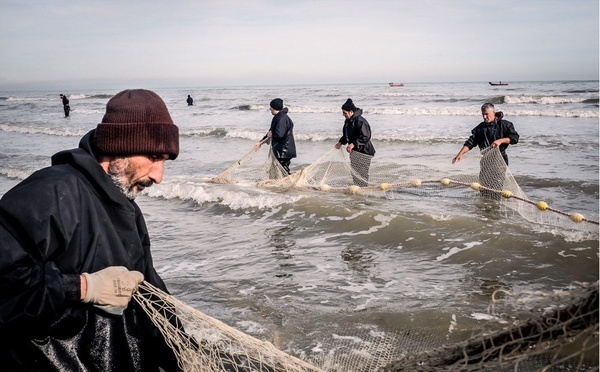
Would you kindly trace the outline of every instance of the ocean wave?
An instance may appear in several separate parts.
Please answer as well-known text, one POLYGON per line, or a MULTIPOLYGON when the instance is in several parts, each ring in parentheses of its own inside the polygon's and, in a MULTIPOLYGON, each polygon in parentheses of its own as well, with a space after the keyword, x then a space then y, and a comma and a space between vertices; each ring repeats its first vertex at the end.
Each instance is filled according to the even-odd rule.
POLYGON ((82 136, 87 133, 88 130, 76 129, 68 129, 62 128, 58 129, 48 128, 39 128, 19 126, 8 125, 4 124, 0 124, 0 131, 8 132, 12 132, 26 134, 43 134, 57 136, 63 136, 67 137, 74 136, 82 136))
MULTIPOLYGON (((426 116, 473 116, 474 112, 472 107, 463 107, 457 108, 451 107, 429 108, 401 108, 368 109, 364 110, 365 114, 386 115, 426 116)), ((505 112, 505 116, 534 116, 557 117, 569 117, 592 118, 598 118, 599 114, 598 110, 589 110, 573 109, 569 110, 553 109, 547 109, 518 109, 505 112)))
POLYGON ((227 130, 223 128, 215 128, 215 129, 193 130, 184 131, 180 132, 181 137, 182 136, 191 137, 209 137, 213 136, 220 137, 225 137, 227 134, 227 130))
POLYGON ((83 94, 73 94, 68 97, 68 98, 72 100, 78 100, 88 98, 90 97, 83 94))
POLYGON ((104 108, 103 110, 97 109, 87 109, 78 107, 74 109, 71 109, 71 112, 74 113, 86 115, 91 115, 96 116, 100 118, 102 118, 105 112, 104 108))
POLYGON ((544 109, 540 110, 519 110, 511 111, 510 114, 512 116, 532 116, 553 117, 576 118, 598 118, 599 114, 598 110, 549 110, 544 109))
MULTIPOLYGON (((18 97, 12 96, 4 97, 0 97, 0 100, 19 102, 22 101, 28 102, 28 101, 32 102, 36 102, 42 101, 46 102, 55 101, 60 102, 60 98, 57 93, 56 97, 41 96, 33 97, 18 97)), ((71 100, 79 100, 91 97, 84 94, 73 94, 66 96, 71 100)))
POLYGON ((35 171, 31 170, 28 170, 18 169, 7 167, 0 167, 0 175, 4 176, 8 178, 13 179, 23 180, 29 176, 35 171))
POLYGON ((235 106, 230 109, 233 110, 248 111, 251 110, 259 110, 259 107, 249 104, 243 104, 241 105, 235 106))
MULTIPOLYGON (((587 100, 581 97, 563 96, 510 96, 508 95, 504 97, 504 103, 509 104, 539 104, 548 105, 563 104, 582 103, 587 100)), ((598 98, 595 98, 596 102, 598 101, 598 98)))
POLYGON ((96 95, 91 95, 87 98, 92 98, 97 99, 95 98, 104 99, 109 99, 113 97, 115 95, 109 94, 94 94, 96 95))
POLYGON ((585 194, 593 196, 594 195, 598 196, 599 188, 598 183, 583 182, 579 180, 572 180, 561 178, 540 178, 533 176, 528 176, 519 176, 519 185, 523 188, 541 189, 544 188, 567 189, 579 190, 585 194))
POLYGON ((95 99, 109 99, 113 97, 115 95, 109 94, 95 94, 89 95, 82 93, 80 94, 72 94, 67 96, 71 100, 95 99))
POLYGON ((591 99, 586 99, 582 101, 581 102, 581 103, 596 104, 596 105, 600 102, 599 98, 589 98, 591 99))
POLYGON ((568 93, 577 94, 586 93, 599 93, 599 90, 597 89, 581 89, 579 90, 569 90, 565 92, 568 93))
MULTIPOLYGON (((454 107, 450 106, 442 107, 420 106, 422 107, 405 107, 401 106, 387 107, 363 108, 364 115, 391 115, 420 116, 473 116, 476 111, 479 107, 479 103, 473 105, 454 107)), ((545 107, 533 108, 512 109, 504 113, 513 116, 540 116, 553 117, 596 118, 600 116, 598 110, 590 109, 587 105, 587 109, 581 108, 567 108, 553 107, 549 109, 545 107)), ((547 100, 541 99, 537 103, 530 100, 534 98, 519 97, 515 98, 509 98, 509 96, 499 96, 488 100, 496 105, 503 104, 513 104, 546 105, 571 104, 584 103, 590 104, 597 103, 598 99, 592 99, 584 100, 580 98, 576 99, 564 99, 560 103, 558 99, 548 98, 547 100)), ((328 114, 341 112, 338 108, 328 107, 288 106, 290 115, 295 113, 312 114, 328 114)), ((266 110, 268 106, 254 105, 242 105, 231 108, 237 110, 248 110, 257 111, 266 110)), ((448 100, 447 103, 453 103, 448 100)))
POLYGON ((437 97, 442 96, 442 95, 435 93, 423 93, 407 92, 409 93, 401 92, 393 92, 391 93, 379 93, 375 95, 377 96, 390 97, 437 97))
MULTIPOLYGON (((404 133, 383 133, 380 135, 374 134, 371 139, 376 142, 401 143, 422 143, 427 144, 450 143, 457 143, 462 144, 468 135, 467 133, 456 135, 443 135, 438 133, 426 134, 404 133)), ((180 132, 180 135, 184 137, 208 137, 229 138, 246 139, 254 141, 260 140, 264 135, 264 131, 257 131, 241 129, 211 128, 200 130, 188 130, 180 132)), ((337 142, 340 137, 340 133, 336 129, 329 132, 306 132, 294 134, 296 141, 315 142, 337 142)), ((553 136, 540 135, 528 142, 530 146, 549 147, 568 147, 572 145, 566 139, 558 140, 553 136)))
POLYGON ((57 99, 46 97, 18 97, 10 96, 5 99, 5 100, 11 102, 31 102, 50 101, 54 101, 57 99))
MULTIPOLYGON (((186 137, 222 137, 246 139, 254 141, 258 140, 264 136, 264 131, 254 131, 239 129, 211 128, 212 129, 182 131, 180 135, 186 137)), ((458 136, 445 136, 437 134, 426 135, 400 134, 396 135, 387 133, 380 137, 376 135, 372 136, 373 141, 382 142, 422 142, 427 143, 464 142, 466 135, 458 136)), ((336 132, 326 132, 296 133, 294 136, 296 141, 319 142, 337 142, 340 137, 340 133, 336 132)))
POLYGON ((292 196, 287 194, 276 193, 254 187, 245 188, 238 185, 233 186, 216 184, 212 185, 199 183, 197 180, 191 180, 186 177, 178 177, 144 190, 144 194, 150 197, 156 198, 188 200, 201 205, 205 204, 216 203, 237 211, 253 209, 260 210, 271 210, 279 207, 283 205, 292 204, 302 199, 301 195, 292 196))

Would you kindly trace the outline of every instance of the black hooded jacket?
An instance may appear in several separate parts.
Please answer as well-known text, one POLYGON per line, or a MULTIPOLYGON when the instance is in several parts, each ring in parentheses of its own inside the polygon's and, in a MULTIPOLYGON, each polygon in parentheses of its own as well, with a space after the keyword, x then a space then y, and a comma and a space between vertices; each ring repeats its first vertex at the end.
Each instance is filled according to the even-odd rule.
POLYGON ((6 193, 0 201, 0 365, 8 370, 109 371, 157 371, 159 366, 167 370, 177 369, 175 357, 156 328, 151 323, 144 311, 132 299, 123 315, 112 315, 80 301, 80 274, 84 272, 92 273, 110 266, 124 266, 130 270, 140 271, 148 282, 166 291, 166 287, 154 268, 150 251, 150 241, 143 215, 136 203, 127 199, 101 167, 93 154, 90 142, 92 131, 83 137, 78 148, 57 153, 52 158, 52 166, 36 172, 6 193))
MULTIPOLYGON (((290 159, 296 157, 296 150, 293 132, 294 124, 287 114, 289 109, 286 107, 273 116, 271 123, 270 130, 272 134, 271 143, 273 152, 276 158, 283 159, 290 159)), ((267 138, 266 135, 263 140, 267 138)))
MULTIPOLYGON (((512 122, 503 119, 503 112, 496 112, 496 120, 489 123, 482 122, 472 130, 471 135, 463 144, 471 150, 473 147, 478 146, 482 150, 488 147, 496 140, 503 138, 510 138, 510 144, 518 144, 519 139, 519 135, 516 131, 512 122)), ((507 165, 508 163, 508 157, 506 153, 506 148, 510 145, 508 144, 500 144, 499 149, 507 165)))
POLYGON ((351 143, 355 145, 353 150, 364 154, 373 156, 375 153, 375 149, 371 141, 371 129, 367 120, 362 115, 362 109, 357 109, 351 118, 345 120, 343 128, 343 134, 339 141, 343 145, 349 144, 351 143))

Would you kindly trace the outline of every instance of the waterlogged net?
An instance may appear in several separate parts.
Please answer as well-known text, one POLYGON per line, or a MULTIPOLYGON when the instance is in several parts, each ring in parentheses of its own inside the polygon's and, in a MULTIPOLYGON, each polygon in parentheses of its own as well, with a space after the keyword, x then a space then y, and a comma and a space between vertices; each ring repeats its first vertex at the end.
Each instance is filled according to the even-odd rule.
POLYGON ((452 164, 447 157, 433 156, 406 157, 390 159, 377 158, 354 151, 348 154, 344 149, 332 149, 311 164, 289 175, 269 150, 267 158, 254 149, 225 171, 210 180, 219 183, 253 183, 263 187, 286 188, 306 188, 323 191, 391 198, 395 198, 402 193, 420 196, 460 198, 479 197, 497 201, 498 207, 516 213, 530 222, 598 234, 598 222, 573 211, 565 212, 551 207, 544 201, 531 201, 520 187, 497 148, 489 148, 479 153, 473 152, 467 153, 459 163, 452 164))
POLYGON ((269 371, 273 372, 284 371, 296 372, 305 371, 319 371, 314 366, 279 350, 270 343, 252 337, 198 311, 153 286, 147 282, 143 282, 138 289, 133 298, 140 305, 163 335, 167 343, 175 353, 180 367, 183 371, 198 372, 235 371, 269 371))
POLYGON ((455 344, 417 353, 408 354, 380 369, 386 372, 411 371, 598 371, 598 282, 592 284, 580 283, 569 291, 523 293, 503 299, 495 299, 504 292, 496 291, 489 313, 494 319, 508 321, 509 325, 501 327, 491 322, 469 339, 455 344), (525 310, 521 310, 524 303, 528 306, 525 310))
POLYGON ((513 294, 497 291, 489 309, 490 320, 467 339, 448 345, 441 344, 434 335, 425 331, 417 332, 407 329, 383 335, 377 332, 345 338, 340 336, 326 347, 332 351, 315 357, 307 356, 305 361, 275 348, 271 343, 254 338, 198 311, 145 282, 134 295, 134 299, 150 317, 178 358, 180 368, 184 371, 327 371, 335 372, 458 371, 598 371, 598 283, 577 283, 567 290, 513 294), (350 339, 361 336, 369 342, 357 346, 350 339))

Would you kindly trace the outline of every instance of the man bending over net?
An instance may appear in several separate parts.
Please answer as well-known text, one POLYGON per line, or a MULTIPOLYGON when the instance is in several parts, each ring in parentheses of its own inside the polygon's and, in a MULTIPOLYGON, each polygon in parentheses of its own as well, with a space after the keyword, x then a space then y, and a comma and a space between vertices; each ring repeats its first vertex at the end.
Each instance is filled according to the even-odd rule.
MULTIPOLYGON (((477 145, 482 152, 488 148, 498 148, 504 160, 504 164, 486 164, 483 157, 480 169, 480 183, 486 188, 497 190, 502 190, 505 172, 508 162, 508 157, 506 153, 506 148, 511 144, 517 144, 519 140, 519 135, 514 128, 513 123, 503 119, 503 113, 495 111, 493 103, 486 103, 482 105, 481 110, 483 121, 471 131, 471 136, 467 139, 459 152, 452 160, 452 164, 461 160, 463 155, 477 145)), ((500 194, 482 190, 482 195, 496 199, 500 199, 500 194)))

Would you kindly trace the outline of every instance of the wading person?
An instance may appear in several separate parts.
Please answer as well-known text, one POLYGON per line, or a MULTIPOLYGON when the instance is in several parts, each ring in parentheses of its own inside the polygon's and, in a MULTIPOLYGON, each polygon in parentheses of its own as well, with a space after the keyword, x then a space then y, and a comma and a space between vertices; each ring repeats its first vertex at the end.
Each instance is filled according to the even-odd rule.
MULTIPOLYGON (((271 123, 270 129, 260 142, 254 145, 257 150, 265 139, 270 139, 273 154, 288 175, 290 174, 290 168, 291 159, 296 157, 296 150, 293 129, 294 125, 291 119, 287 114, 289 109, 283 106, 283 99, 277 98, 270 101, 270 111, 273 116, 271 123)), ((270 178, 276 178, 274 174, 270 174, 270 178)))
POLYGON ((370 164, 375 152, 374 146, 371 142, 371 129, 369 123, 362 115, 362 109, 356 107, 349 97, 346 102, 342 105, 342 114, 345 119, 342 132, 342 136, 334 147, 338 149, 343 145, 347 145, 346 149, 349 154, 352 170, 353 168, 353 179, 354 185, 361 186, 368 186, 370 164))
MULTIPOLYGON (((481 108, 481 113, 484 121, 477 125, 471 132, 471 136, 467 139, 459 152, 452 160, 453 164, 461 160, 463 155, 477 145, 481 150, 488 148, 498 148, 504 160, 504 164, 499 164, 491 166, 485 165, 482 160, 480 167, 480 181, 483 186, 495 190, 501 191, 503 186, 506 169, 508 165, 508 157, 506 153, 506 148, 511 144, 517 144, 519 140, 519 135, 514 128, 513 123, 503 119, 503 113, 495 111, 493 103, 484 103, 481 108)), ((500 194, 482 190, 482 195, 496 199, 500 199, 500 194)))
POLYGON ((175 357, 146 314, 131 297, 141 281, 145 280, 166 292, 166 287, 154 268, 150 248, 150 239, 143 215, 134 199, 141 190, 162 181, 166 160, 177 158, 179 151, 178 127, 174 124, 163 100, 153 92, 146 90, 125 90, 108 101, 102 122, 80 140, 79 148, 63 151, 52 156, 52 165, 36 172, 7 192, 0 200, 0 362, 3 369, 25 371, 139 371, 178 370, 175 357))
POLYGON ((60 93, 60 97, 62 100, 65 117, 69 117, 70 109, 69 100, 65 95, 61 94, 60 93))

